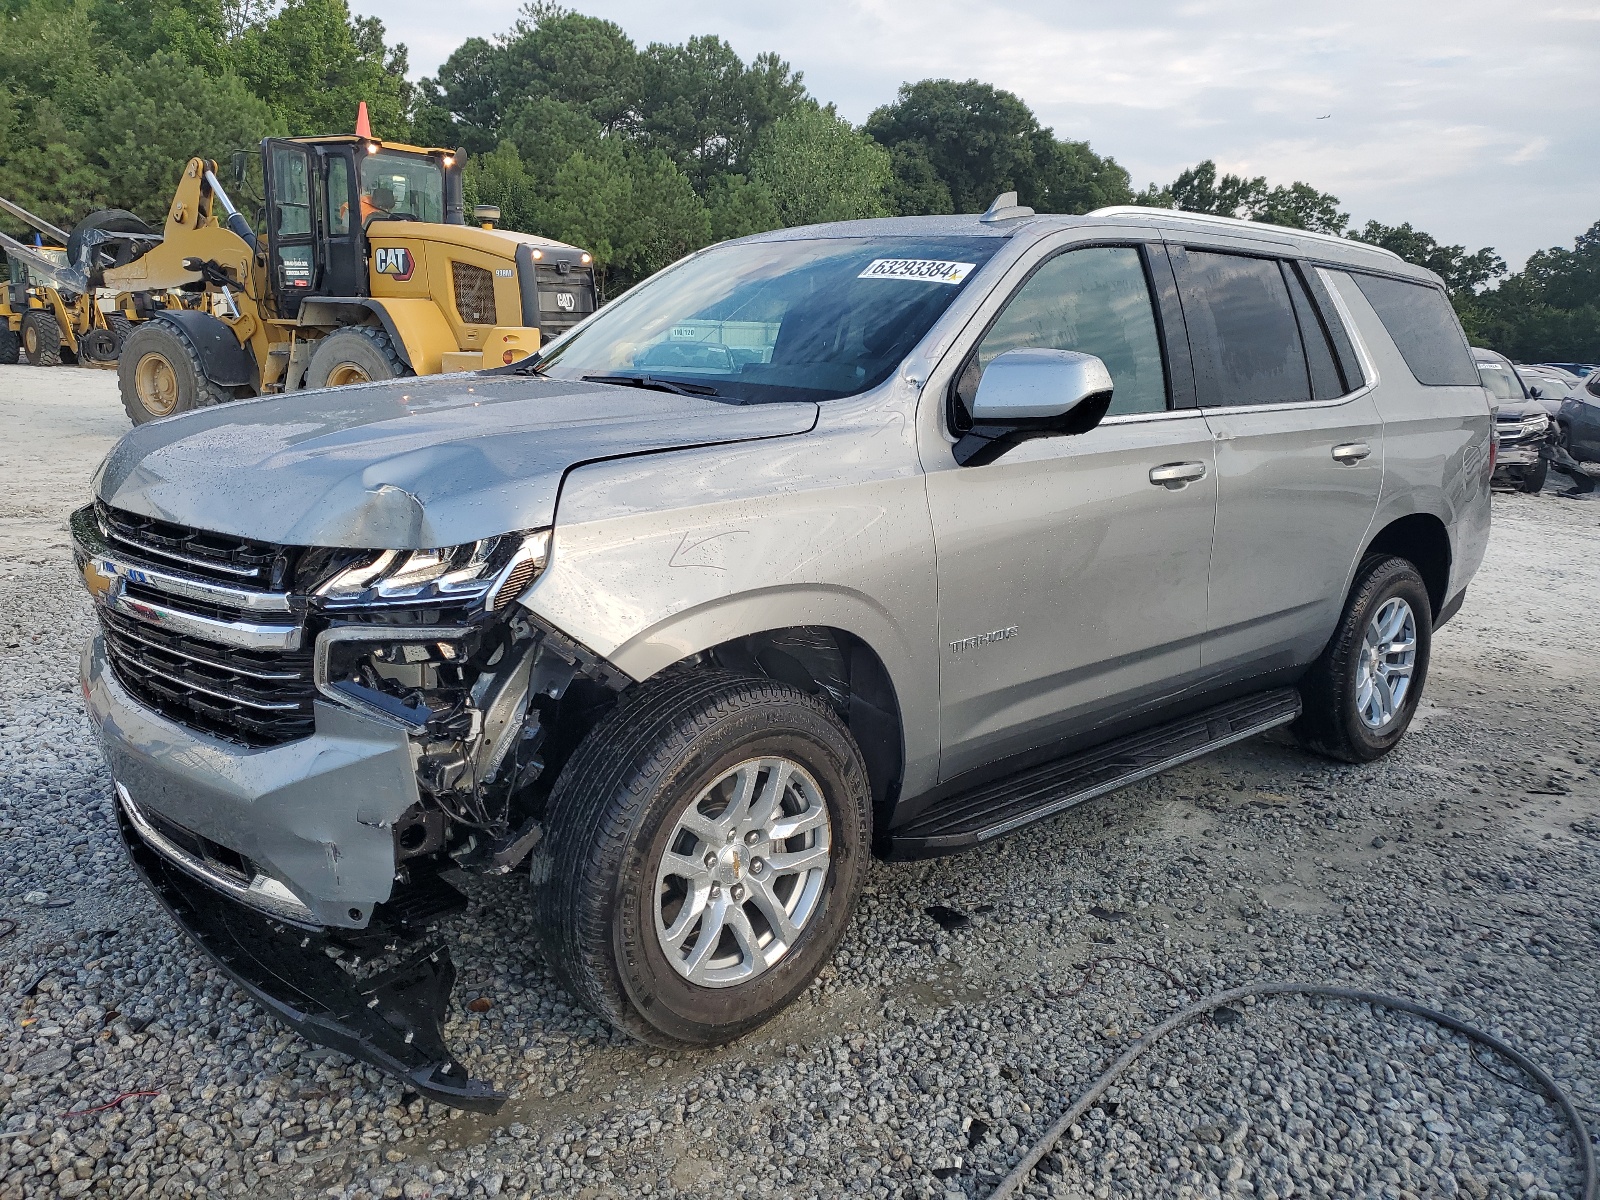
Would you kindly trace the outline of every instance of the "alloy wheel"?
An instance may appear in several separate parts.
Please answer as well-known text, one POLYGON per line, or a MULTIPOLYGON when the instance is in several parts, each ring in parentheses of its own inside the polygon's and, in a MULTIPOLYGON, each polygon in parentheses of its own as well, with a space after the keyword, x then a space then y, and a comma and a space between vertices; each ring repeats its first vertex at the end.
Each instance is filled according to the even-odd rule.
POLYGON ((677 819, 656 874, 655 924, 660 947, 671 967, 693 984, 723 988, 749 981, 783 959, 821 908, 831 858, 831 826, 826 800, 812 775, 792 759, 771 756, 750 759, 735 765, 702 790, 677 819))
POLYGON ((1416 618, 1408 602, 1396 596, 1383 603, 1368 624, 1361 652, 1356 684, 1356 707, 1364 724, 1372 730, 1382 729, 1393 721, 1404 705, 1415 667, 1417 648, 1416 618))

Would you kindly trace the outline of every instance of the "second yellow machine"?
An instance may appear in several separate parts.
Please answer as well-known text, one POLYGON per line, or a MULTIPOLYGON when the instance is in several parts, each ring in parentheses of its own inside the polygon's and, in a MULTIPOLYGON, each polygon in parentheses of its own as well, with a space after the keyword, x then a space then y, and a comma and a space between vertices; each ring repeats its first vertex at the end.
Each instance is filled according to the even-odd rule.
POLYGON ((492 227, 499 210, 479 207, 474 227, 464 220, 460 161, 455 151, 394 144, 359 135, 264 140, 261 149, 264 235, 237 209, 218 180, 215 162, 190 159, 169 208, 160 244, 137 247, 131 261, 104 269, 99 285, 138 294, 177 288, 205 292, 200 307, 162 310, 128 334, 117 363, 123 402, 135 424, 201 406, 266 393, 498 366, 524 358, 595 310, 592 256, 563 243, 492 227))

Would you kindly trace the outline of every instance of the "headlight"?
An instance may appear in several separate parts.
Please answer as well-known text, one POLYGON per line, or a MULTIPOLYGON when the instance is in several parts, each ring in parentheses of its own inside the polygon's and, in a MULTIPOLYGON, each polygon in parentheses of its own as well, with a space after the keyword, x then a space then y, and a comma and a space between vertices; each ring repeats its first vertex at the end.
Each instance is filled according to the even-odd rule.
POLYGON ((1548 415, 1540 414, 1523 420, 1522 429, 1523 434, 1529 436, 1543 433, 1548 429, 1550 422, 1548 415))
POLYGON ((447 548, 408 551, 382 550, 342 570, 317 589, 315 594, 328 607, 356 607, 373 605, 483 602, 496 612, 510 604, 546 565, 549 543, 548 529, 524 534, 510 534, 447 548))

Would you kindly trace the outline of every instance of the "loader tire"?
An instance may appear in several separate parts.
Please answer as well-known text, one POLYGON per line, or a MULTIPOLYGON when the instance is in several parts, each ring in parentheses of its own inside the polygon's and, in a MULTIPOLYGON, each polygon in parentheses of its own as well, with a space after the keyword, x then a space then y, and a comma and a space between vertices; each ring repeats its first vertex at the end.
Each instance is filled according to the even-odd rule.
POLYGON ((0 323, 0 365, 15 365, 19 362, 21 355, 20 339, 17 333, 13 331, 6 325, 0 323))
POLYGON ((118 357, 119 386, 125 408, 134 425, 233 399, 232 393, 205 378, 198 353, 179 328, 168 321, 153 320, 141 323, 126 337, 118 357))
MULTIPOLYGON (((66 246, 68 261, 76 265, 84 251, 89 232, 102 231, 111 233, 148 234, 155 232, 148 224, 136 215, 124 209, 105 209, 91 213, 76 224, 69 235, 66 246)), ((111 253, 111 265, 124 265, 139 255, 129 243, 108 242, 99 244, 111 253)))
POLYGON ((22 346, 29 364, 40 367, 61 365, 63 361, 63 349, 61 329, 56 317, 51 313, 40 310, 31 310, 24 315, 22 322, 22 346))
POLYGON ((305 387, 314 389, 388 380, 415 373, 401 360, 387 331, 368 326, 351 326, 329 333, 317 343, 306 372, 305 387))

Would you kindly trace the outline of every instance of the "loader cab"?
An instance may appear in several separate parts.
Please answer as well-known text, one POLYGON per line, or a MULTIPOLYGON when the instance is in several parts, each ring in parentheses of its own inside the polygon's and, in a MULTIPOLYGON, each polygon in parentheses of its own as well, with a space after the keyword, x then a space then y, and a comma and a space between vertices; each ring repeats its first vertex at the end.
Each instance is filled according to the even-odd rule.
POLYGON ((388 145, 374 139, 350 137, 264 140, 262 156, 266 203, 267 237, 273 288, 280 317, 294 318, 306 296, 364 296, 369 294, 366 235, 374 222, 394 220, 463 225, 462 187, 459 160, 451 150, 388 145))

